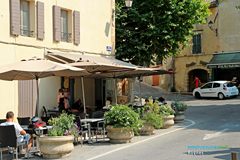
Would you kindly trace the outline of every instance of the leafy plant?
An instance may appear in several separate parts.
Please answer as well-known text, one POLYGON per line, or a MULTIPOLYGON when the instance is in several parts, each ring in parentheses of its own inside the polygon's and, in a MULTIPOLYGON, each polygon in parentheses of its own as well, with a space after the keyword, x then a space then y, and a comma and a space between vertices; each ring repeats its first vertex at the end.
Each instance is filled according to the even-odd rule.
POLYGON ((139 135, 137 131, 138 128, 142 127, 142 123, 140 122, 140 118, 138 114, 134 112, 131 108, 125 105, 113 105, 115 106, 110 106, 110 107, 109 111, 105 112, 105 118, 107 122, 107 125, 113 125, 114 128, 120 127, 122 130, 122 127, 126 127, 127 131, 128 130, 131 128, 132 128, 135 134, 138 135, 139 135))
POLYGON ((80 130, 79 131, 80 127, 78 127, 76 123, 72 122, 75 120, 75 115, 72 114, 68 115, 63 110, 63 113, 57 118, 53 118, 48 121, 48 122, 52 127, 52 129, 48 130, 48 132, 47 136, 66 136, 71 135, 78 136, 81 131, 80 130))
POLYGON ((164 116, 173 115, 174 115, 175 112, 174 109, 173 109, 167 104, 165 105, 163 105, 159 106, 159 113, 164 116))
POLYGON ((187 109, 188 107, 186 103, 179 101, 179 94, 176 99, 173 101, 172 100, 171 107, 174 111, 175 109, 175 115, 177 115, 179 111, 183 111, 187 109))
POLYGON ((153 106, 145 106, 141 108, 138 108, 136 111, 139 115, 141 119, 146 121, 147 123, 152 125, 157 129, 161 128, 162 126, 162 122, 163 122, 161 117, 158 113, 158 109, 154 109, 153 106))
POLYGON ((132 7, 126 11, 122 11, 121 8, 124 7, 124 0, 116 0, 116 52, 117 59, 121 59, 133 64, 142 65, 146 64, 148 66, 154 62, 158 63, 166 58, 180 54, 181 50, 190 45, 189 43, 191 35, 194 35, 195 24, 201 24, 206 23, 205 19, 210 15, 209 6, 209 2, 205 2, 205 0, 141 0, 133 1, 132 7))

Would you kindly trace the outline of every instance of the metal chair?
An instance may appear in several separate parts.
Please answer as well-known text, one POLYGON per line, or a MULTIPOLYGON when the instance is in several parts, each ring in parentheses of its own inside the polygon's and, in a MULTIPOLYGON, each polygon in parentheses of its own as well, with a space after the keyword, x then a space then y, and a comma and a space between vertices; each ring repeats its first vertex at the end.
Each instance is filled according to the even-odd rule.
POLYGON ((49 125, 48 120, 53 118, 49 117, 41 117, 42 121, 46 122, 47 125, 49 125))
MULTIPOLYGON (((105 120, 97 122, 95 122, 91 123, 91 130, 92 132, 96 131, 96 142, 97 140, 97 134, 98 136, 97 132, 100 131, 101 131, 101 135, 104 137, 102 138, 105 139, 105 128, 104 123, 105 125, 105 120), (104 134, 102 135, 102 130, 104 134)), ((92 114, 92 118, 103 118, 104 116, 104 112, 98 111, 97 112, 93 112, 92 114)))
POLYGON ((0 124, 6 122, 8 120, 4 119, 0 119, 0 124))
MULTIPOLYGON (((88 132, 89 135, 89 139, 91 135, 90 134, 90 126, 91 125, 87 124, 82 125, 80 116, 76 116, 74 122, 75 123, 76 122, 78 127, 80 127, 81 132, 79 134, 81 137, 81 147, 83 144, 83 139, 82 141, 83 134, 87 134, 88 132)), ((77 145, 78 143, 78 136, 77 138, 77 145)))
POLYGON ((47 117, 49 113, 50 117, 51 115, 55 115, 57 113, 55 112, 47 112, 46 108, 45 107, 44 105, 43 108, 43 117, 47 117))
MULTIPOLYGON (((18 159, 18 146, 27 145, 28 148, 28 141, 27 141, 20 143, 17 142, 17 138, 15 130, 14 125, 10 125, 8 126, 0 126, 0 136, 1 146, 0 144, 1 150, 1 160, 3 159, 2 154, 2 148, 8 147, 12 147, 16 148, 16 159, 18 159)), ((13 160, 14 158, 14 153, 13 155, 13 160)), ((28 158, 29 160, 29 157, 28 158)))
POLYGON ((17 117, 18 121, 20 125, 28 125, 30 122, 30 117, 17 117))

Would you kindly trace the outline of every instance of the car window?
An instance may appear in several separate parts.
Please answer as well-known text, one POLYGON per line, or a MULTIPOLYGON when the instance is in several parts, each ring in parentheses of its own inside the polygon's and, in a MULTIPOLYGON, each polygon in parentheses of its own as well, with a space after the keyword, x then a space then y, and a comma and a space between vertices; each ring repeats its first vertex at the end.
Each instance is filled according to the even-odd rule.
POLYGON ((202 87, 201 88, 201 89, 205 89, 212 88, 212 83, 208 83, 206 84, 202 87))
POLYGON ((235 85, 231 82, 227 82, 223 84, 225 84, 225 86, 229 87, 233 87, 235 85))
POLYGON ((213 86, 213 88, 219 88, 220 87, 220 83, 214 83, 213 86))

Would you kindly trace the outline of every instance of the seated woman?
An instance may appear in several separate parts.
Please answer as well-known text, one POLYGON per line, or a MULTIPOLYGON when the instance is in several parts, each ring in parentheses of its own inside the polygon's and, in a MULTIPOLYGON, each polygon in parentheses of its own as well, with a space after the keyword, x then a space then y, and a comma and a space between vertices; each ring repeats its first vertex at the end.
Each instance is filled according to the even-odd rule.
POLYGON ((73 110, 83 112, 84 110, 83 104, 81 103, 81 99, 77 99, 75 103, 74 103, 72 108, 73 110))
POLYGON ((149 101, 150 100, 146 98, 145 101, 145 105, 147 105, 147 104, 149 101))
POLYGON ((159 106, 167 104, 165 101, 166 100, 162 97, 161 96, 158 100, 159 102, 159 106))

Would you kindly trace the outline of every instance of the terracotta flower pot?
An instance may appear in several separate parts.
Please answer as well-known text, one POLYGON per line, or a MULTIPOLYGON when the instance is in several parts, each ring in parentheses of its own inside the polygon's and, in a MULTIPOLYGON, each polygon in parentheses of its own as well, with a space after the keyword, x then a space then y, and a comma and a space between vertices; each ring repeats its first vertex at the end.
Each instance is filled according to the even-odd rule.
POLYGON ((170 126, 174 125, 174 115, 168 115, 170 116, 165 116, 161 119, 163 119, 163 127, 160 128, 165 129, 172 127, 170 126))
POLYGON ((153 125, 148 124, 145 120, 141 120, 141 122, 142 122, 144 126, 140 128, 138 128, 138 133, 141 135, 149 135, 153 134, 153 132, 155 128, 153 125))
POLYGON ((106 128, 108 132, 107 137, 109 138, 111 143, 124 143, 131 142, 132 137, 133 139, 134 134, 133 130, 131 127, 128 131, 125 127, 122 127, 122 131, 120 127, 114 128, 113 129, 113 125, 107 125, 107 127, 106 128))
POLYGON ((54 159, 65 158, 71 156, 71 153, 74 148, 73 142, 74 138, 74 136, 72 135, 70 136, 41 136, 39 139, 39 140, 41 144, 40 150, 43 154, 43 158, 48 159, 54 159))
POLYGON ((177 115, 175 116, 174 120, 176 123, 181 122, 183 122, 184 118, 185 120, 184 111, 179 111, 177 115))

